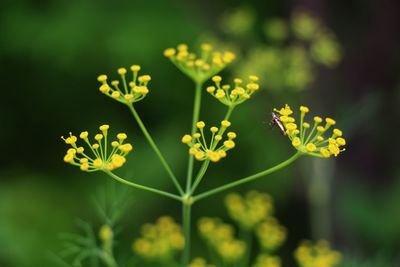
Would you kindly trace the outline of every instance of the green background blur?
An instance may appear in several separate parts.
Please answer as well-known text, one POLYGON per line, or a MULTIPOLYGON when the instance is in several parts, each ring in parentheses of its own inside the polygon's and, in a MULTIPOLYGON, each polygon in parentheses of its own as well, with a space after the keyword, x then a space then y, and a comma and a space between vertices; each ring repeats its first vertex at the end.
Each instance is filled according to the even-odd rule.
MULTIPOLYGON (((335 70, 318 69, 316 81, 306 90, 287 97, 312 108, 312 113, 334 117, 344 132, 348 143, 346 152, 322 165, 312 158, 303 158, 287 169, 237 189, 244 192, 255 187, 274 196, 278 219, 288 228, 289 238, 281 252, 291 260, 293 248, 303 239, 310 239, 312 235, 308 197, 309 174, 317 164, 322 176, 327 175, 332 179, 330 201, 325 213, 329 218, 328 237, 334 246, 356 263, 384 257, 385 266, 399 266, 400 230, 400 176, 398 131, 400 127, 400 10, 398 0, 369 1, 356 0, 346 1, 160 1, 21 1, 3 0, 0 5, 0 46, 2 93, 0 99, 0 147, 0 267, 55 266, 47 258, 48 252, 57 252, 60 244, 58 233, 78 231, 75 222, 78 217, 92 223, 96 228, 101 224, 93 205, 93 196, 107 188, 122 189, 101 173, 87 174, 62 162, 66 147, 59 137, 69 132, 94 131, 101 124, 110 123, 112 132, 126 131, 136 150, 129 155, 127 165, 116 173, 140 183, 171 191, 175 190, 126 108, 99 93, 96 78, 101 73, 112 74, 119 67, 140 64, 144 73, 151 74, 150 94, 136 106, 145 123, 178 177, 185 176, 187 149, 180 142, 181 135, 190 131, 193 91, 193 84, 162 55, 164 49, 184 42, 194 46, 206 35, 222 36, 219 21, 224 12, 245 5, 255 11, 255 28, 260 28, 263 20, 273 16, 288 18, 294 9, 303 8, 312 12, 334 31, 343 47, 344 58, 335 70)), ((271 109, 284 104, 285 95, 273 95, 266 89, 238 108, 233 115, 234 130, 239 134, 238 145, 225 160, 212 166, 201 191, 264 169, 289 157, 293 151, 288 141, 267 126, 271 109)), ((176 202, 128 188, 129 206, 120 224, 123 234, 116 250, 129 254, 131 241, 136 237, 141 223, 154 221, 159 215, 171 215, 180 222, 180 207, 176 202)), ((203 216, 219 216, 226 219, 222 193, 195 204, 194 219, 203 216)), ((224 108, 205 93, 201 118, 210 123, 217 123, 224 115, 224 108)))

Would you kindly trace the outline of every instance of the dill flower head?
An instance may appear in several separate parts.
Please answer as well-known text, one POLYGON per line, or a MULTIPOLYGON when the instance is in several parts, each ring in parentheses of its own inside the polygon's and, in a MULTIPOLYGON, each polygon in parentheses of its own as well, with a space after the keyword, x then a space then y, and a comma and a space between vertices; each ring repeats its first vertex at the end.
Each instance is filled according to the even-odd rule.
POLYGON ((215 265, 207 264, 206 260, 202 258, 198 257, 194 259, 193 259, 191 263, 190 263, 188 267, 215 267, 215 265))
POLYGON ((276 256, 272 256, 267 254, 260 254, 257 258, 255 264, 254 263, 253 267, 279 267, 281 266, 281 262, 280 258, 276 256))
POLYGON ((197 122, 196 125, 198 131, 192 135, 187 134, 182 137, 181 141, 189 146, 189 153, 195 157, 199 161, 209 160, 213 162, 218 162, 222 158, 226 157, 226 151, 227 151, 235 147, 235 142, 232 140, 236 138, 236 133, 232 132, 228 132, 224 141, 222 140, 225 132, 228 127, 232 124, 227 120, 223 120, 221 123, 220 128, 214 126, 210 128, 211 138, 208 143, 204 133, 205 123, 202 121, 197 122), (220 142, 224 142, 221 145, 220 142))
POLYGON ((333 33, 328 32, 326 31, 318 34, 314 41, 312 42, 310 50, 312 58, 317 62, 328 67, 332 68, 336 67, 342 58, 342 52, 341 46, 336 37, 333 33))
POLYGON ((300 39, 301 40, 308 41, 312 39, 319 30, 320 26, 320 22, 317 18, 306 12, 296 12, 293 16, 291 21, 292 25, 292 29, 296 37, 300 39))
POLYGON ((270 217, 264 221, 257 226, 256 231, 256 235, 262 248, 267 252, 271 252, 275 250, 282 245, 285 240, 287 235, 286 228, 280 225, 278 221, 274 217, 270 217))
POLYGON ((166 262, 173 258, 175 254, 183 249, 184 245, 184 238, 182 233, 181 226, 174 222, 173 218, 166 216, 164 216, 159 218, 155 224, 146 224, 142 226, 141 231, 142 237, 133 241, 132 248, 134 252, 145 259, 158 262, 166 262))
POLYGON ((209 93, 217 99, 222 103, 228 106, 232 107, 242 103, 250 98, 255 91, 259 90, 258 77, 254 75, 250 75, 247 83, 244 83, 242 79, 238 78, 234 78, 234 85, 232 86, 228 84, 221 84, 222 78, 219 76, 214 76, 212 79, 216 86, 211 86, 207 87, 207 92, 209 93))
POLYGON ((207 80, 211 77, 219 72, 235 59, 235 55, 231 52, 227 51, 219 52, 221 51, 215 51, 211 45, 207 43, 203 43, 200 47, 200 54, 196 54, 192 52, 190 52, 187 45, 183 44, 178 45, 176 49, 174 48, 169 48, 164 51, 164 55, 170 59, 181 71, 192 79, 197 82, 203 82, 207 80))
POLYGON ((137 102, 143 99, 149 92, 149 90, 147 86, 151 78, 149 75, 138 75, 141 68, 139 65, 132 65, 130 68, 131 74, 131 78, 126 78, 127 70, 124 68, 119 68, 117 71, 120 76, 120 80, 112 80, 109 85, 107 76, 103 74, 103 75, 98 76, 97 80, 102 84, 99 88, 100 92, 124 104, 128 105, 132 103, 137 102))
POLYGON ((111 227, 108 225, 106 224, 102 226, 99 231, 99 237, 101 241, 106 242, 112 239, 113 239, 113 231, 111 227))
POLYGON ((225 205, 228 211, 230 217, 241 226, 244 230, 251 230, 258 224, 272 214, 273 210, 272 201, 269 195, 255 191, 250 191, 243 197, 236 193, 232 193, 227 195, 225 199, 225 205))
POLYGON ((289 106, 285 105, 286 106, 280 109, 274 109, 274 111, 279 113, 279 118, 285 128, 286 133, 295 148, 301 152, 313 156, 327 158, 333 155, 335 157, 345 150, 343 147, 346 143, 346 141, 343 137, 342 131, 336 128, 332 130, 330 137, 325 137, 331 127, 337 123, 332 118, 326 118, 323 126, 320 124, 324 121, 321 117, 315 116, 313 119, 314 122, 312 127, 309 123, 304 120, 305 116, 309 111, 308 107, 302 106, 300 108, 300 121, 298 125, 292 116, 293 112, 289 106))
POLYGON ((305 241, 301 243, 299 247, 295 251, 295 257, 300 267, 331 267, 335 266, 339 264, 342 258, 340 252, 331 249, 328 242, 323 240, 319 240, 316 244, 313 244, 309 241, 305 241))
POLYGON ((246 245, 243 241, 239 240, 234 237, 234 229, 232 226, 222 222, 219 218, 214 218, 204 217, 199 220, 198 225, 199 232, 201 236, 216 253, 221 257, 223 261, 229 263, 233 263, 237 262, 241 260, 246 250, 246 245))
POLYGON ((123 143, 127 136, 124 132, 117 135, 117 139, 109 143, 108 140, 108 133, 109 125, 103 125, 99 127, 101 132, 95 135, 93 144, 90 141, 88 131, 80 132, 79 139, 82 139, 86 145, 88 152, 86 152, 84 147, 77 144, 78 140, 78 137, 71 133, 67 138, 62 137, 66 144, 71 146, 64 157, 65 162, 79 167, 83 171, 91 172, 101 170, 106 171, 110 171, 123 166, 126 161, 127 154, 133 149, 132 145, 128 143, 123 143))

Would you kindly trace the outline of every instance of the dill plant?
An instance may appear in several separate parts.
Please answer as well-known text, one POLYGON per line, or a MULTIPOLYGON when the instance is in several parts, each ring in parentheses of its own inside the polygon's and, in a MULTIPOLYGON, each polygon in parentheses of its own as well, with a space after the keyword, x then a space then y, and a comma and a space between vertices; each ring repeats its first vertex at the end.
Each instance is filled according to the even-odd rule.
MULTIPOLYGON (((197 193, 196 190, 205 177, 209 167, 227 157, 228 151, 236 147, 235 139, 239 136, 234 132, 227 129, 233 128, 230 118, 238 106, 248 100, 260 89, 257 76, 251 74, 247 79, 235 78, 232 84, 223 83, 223 78, 216 75, 235 59, 235 55, 228 51, 215 51, 211 45, 206 43, 201 45, 199 54, 189 51, 188 45, 182 44, 165 50, 164 54, 177 68, 194 82, 194 97, 193 114, 190 133, 185 134, 181 140, 188 148, 188 165, 185 179, 177 178, 155 142, 135 108, 135 103, 142 100, 148 95, 151 76, 140 74, 141 69, 140 65, 131 65, 129 74, 126 68, 118 69, 119 80, 109 80, 107 75, 99 75, 98 80, 101 84, 99 88, 100 92, 128 108, 175 187, 177 192, 170 192, 136 183, 119 176, 114 171, 124 165, 127 154, 133 151, 134 146, 124 141, 128 139, 126 133, 118 133, 115 140, 110 142, 109 125, 104 124, 99 127, 100 132, 91 137, 85 130, 77 136, 71 133, 63 140, 70 146, 64 158, 65 162, 79 167, 82 171, 89 172, 101 171, 113 179, 128 186, 158 194, 178 201, 182 207, 182 228, 169 217, 162 217, 154 224, 146 225, 142 230, 142 238, 134 242, 133 249, 144 257, 156 257, 172 262, 175 254, 182 249, 181 266, 189 266, 190 253, 191 211, 194 203, 215 194, 268 175, 287 166, 303 155, 325 158, 336 156, 344 150, 345 141, 340 130, 334 128, 331 134, 330 129, 336 122, 330 118, 314 117, 313 128, 305 119, 309 109, 303 106, 299 107, 300 117, 298 123, 293 116, 293 111, 288 105, 276 110, 283 125, 285 133, 295 149, 293 155, 276 165, 256 173, 204 192, 197 193), (214 85, 206 87, 206 92, 226 107, 226 113, 219 125, 207 126, 206 122, 200 120, 201 100, 205 83, 211 79, 214 85), (195 171, 194 164, 195 160, 201 162, 199 169, 195 171), (158 249, 152 250, 152 245, 158 249)), ((245 201, 236 195, 230 195, 227 199, 227 206, 230 214, 244 232, 254 229, 259 235, 262 246, 271 249, 280 245, 285 235, 285 230, 273 219, 265 220, 269 208, 256 212, 256 216, 241 217, 237 210, 240 205, 254 207, 261 203, 265 203, 269 201, 253 193, 246 197, 245 201), (262 233, 272 231, 279 237, 272 241, 262 233)), ((234 239, 230 228, 217 219, 208 219, 209 224, 219 227, 226 233, 225 238, 231 233, 232 240, 216 248, 226 260, 226 267, 236 262, 246 250, 244 241, 234 239)), ((112 253, 114 233, 111 227, 106 225, 100 229, 100 238, 102 245, 103 260, 106 265, 112 267, 119 266, 112 253)), ((261 255, 257 262, 265 261, 277 264, 277 259, 261 255)), ((190 266, 208 266, 200 259, 195 259, 190 266)), ((209 236, 203 231, 203 235, 209 244, 215 244, 213 235, 209 236)), ((244 266, 248 266, 249 262, 247 249, 247 260, 244 260, 244 266)), ((254 266, 265 266, 261 263, 254 266)), ((301 266, 315 266, 306 264, 301 266)))

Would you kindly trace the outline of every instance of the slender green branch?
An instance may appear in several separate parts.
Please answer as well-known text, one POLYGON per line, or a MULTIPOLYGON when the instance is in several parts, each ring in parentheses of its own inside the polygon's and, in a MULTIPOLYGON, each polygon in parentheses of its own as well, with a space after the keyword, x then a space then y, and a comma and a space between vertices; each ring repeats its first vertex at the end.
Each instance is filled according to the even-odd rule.
POLYGON ((176 177, 169 166, 165 159, 160 151, 149 133, 143 123, 138 114, 134 108, 133 105, 128 105, 129 108, 137 122, 143 133, 153 149, 156 154, 167 172, 170 177, 175 185, 181 196, 184 195, 184 192, 176 177))
POLYGON ((212 195, 223 191, 234 187, 254 180, 272 173, 290 164, 293 162, 302 155, 302 152, 298 152, 288 159, 275 166, 268 169, 252 175, 246 177, 238 180, 210 190, 193 197, 193 201, 197 201, 212 195))
POLYGON ((225 116, 224 120, 229 120, 230 117, 232 113, 234 108, 236 107, 234 106, 229 106, 228 110, 225 116))
POLYGON ((191 232, 190 234, 191 226, 191 205, 192 204, 183 202, 182 205, 183 226, 184 242, 185 242, 184 249, 182 256, 182 266, 186 266, 185 267, 189 265, 190 257, 190 246, 191 232))
POLYGON ((196 177, 192 187, 191 188, 190 195, 192 195, 195 191, 197 187, 200 183, 206 172, 210 162, 209 160, 206 160, 202 165, 196 177))
POLYGON ((182 201, 182 198, 179 196, 171 193, 156 189, 151 187, 145 186, 131 182, 120 177, 109 171, 103 171, 114 179, 120 182, 129 186, 133 187, 147 191, 155 193, 161 195, 180 201, 182 201))
MULTIPOLYGON (((196 82, 195 94, 194 101, 193 116, 192 120, 191 135, 195 134, 196 128, 196 123, 199 119, 201 100, 201 92, 203 84, 204 83, 196 82)), ((193 172, 194 158, 192 155, 189 155, 188 168, 186 184, 186 192, 190 192, 192 181, 193 172)))

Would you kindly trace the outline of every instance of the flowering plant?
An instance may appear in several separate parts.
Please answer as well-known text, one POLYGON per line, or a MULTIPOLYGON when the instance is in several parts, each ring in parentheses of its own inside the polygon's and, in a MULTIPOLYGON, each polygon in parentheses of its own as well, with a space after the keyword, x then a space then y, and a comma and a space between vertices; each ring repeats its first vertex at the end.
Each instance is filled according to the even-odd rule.
MULTIPOLYGON (((181 43, 177 48, 166 49, 164 54, 172 63, 195 83, 193 116, 190 133, 184 135, 181 140, 188 148, 188 168, 185 186, 181 186, 182 180, 176 176, 148 131, 135 108, 135 103, 144 99, 150 91, 149 87, 150 75, 140 75, 141 66, 135 64, 130 67, 132 73, 129 79, 125 68, 117 69, 121 79, 109 82, 107 75, 99 75, 98 80, 101 84, 99 88, 101 93, 127 106, 176 188, 176 194, 159 189, 142 185, 119 176, 114 171, 124 165, 127 154, 133 150, 133 146, 125 142, 127 135, 123 133, 117 134, 117 140, 109 142, 109 125, 100 125, 100 133, 94 135, 94 143, 89 142, 89 134, 86 130, 79 135, 93 156, 87 154, 84 147, 77 145, 78 137, 72 134, 62 140, 72 147, 67 150, 64 161, 73 165, 79 166, 82 171, 90 172, 101 171, 117 181, 129 186, 155 193, 179 201, 182 206, 182 228, 169 217, 162 217, 154 224, 144 226, 142 230, 143 237, 134 242, 133 247, 137 254, 149 259, 156 259, 160 263, 173 261, 176 254, 183 249, 181 264, 188 267, 190 260, 191 211, 194 203, 215 194, 268 175, 290 164, 303 155, 325 158, 332 155, 336 156, 344 150, 345 141, 340 130, 334 128, 332 136, 326 139, 323 136, 336 121, 327 118, 325 126, 320 126, 322 119, 315 116, 313 129, 308 132, 310 125, 303 120, 309 108, 300 107, 301 112, 299 126, 291 115, 293 112, 289 106, 275 110, 279 115, 278 119, 296 151, 292 156, 277 165, 210 190, 200 193, 194 192, 204 179, 209 166, 228 156, 228 151, 236 147, 237 133, 226 130, 232 126, 230 119, 236 107, 248 100, 259 90, 258 77, 251 75, 245 84, 242 78, 233 79, 233 85, 222 84, 223 78, 215 75, 229 65, 236 58, 230 51, 216 52, 210 44, 203 44, 199 55, 189 51, 188 46, 181 43), (219 126, 212 126, 206 132, 206 122, 199 120, 203 87, 210 78, 214 84, 207 87, 207 92, 228 108, 219 126), (195 176, 194 171, 195 160, 200 161, 201 165, 195 176)), ((239 195, 229 195, 226 202, 230 215, 244 230, 255 229, 265 250, 272 251, 280 245, 285 237, 286 231, 270 216, 271 210, 268 198, 253 192, 248 194, 244 200, 239 195), (264 234, 267 232, 275 233, 275 238, 264 234)), ((228 267, 240 260, 245 253, 244 241, 236 240, 230 227, 223 224, 219 219, 206 218, 199 223, 201 234, 209 245, 215 248, 228 267), (216 238, 219 232, 222 238, 216 238)), ((112 225, 104 225, 99 236, 106 246, 104 261, 110 267, 119 266, 113 257, 112 248, 113 232, 112 225)), ((272 258, 261 258, 257 262, 277 262, 272 258)), ((197 259, 190 266, 207 266, 197 259)), ((266 266, 262 263, 254 266, 266 266)))

